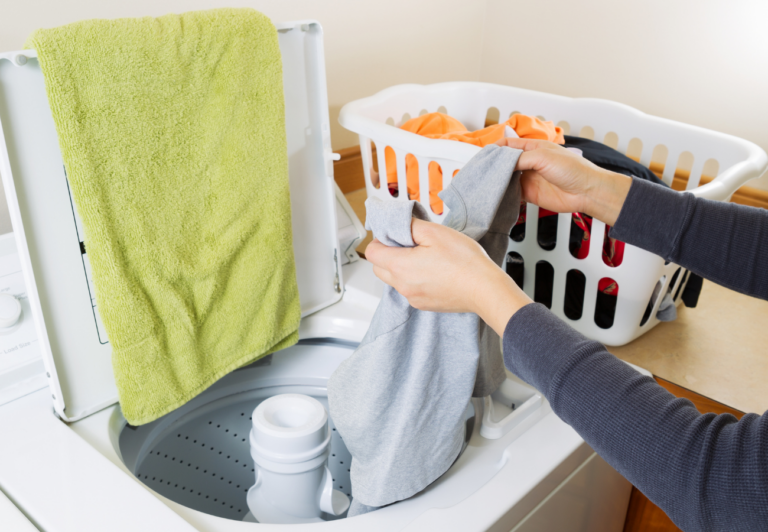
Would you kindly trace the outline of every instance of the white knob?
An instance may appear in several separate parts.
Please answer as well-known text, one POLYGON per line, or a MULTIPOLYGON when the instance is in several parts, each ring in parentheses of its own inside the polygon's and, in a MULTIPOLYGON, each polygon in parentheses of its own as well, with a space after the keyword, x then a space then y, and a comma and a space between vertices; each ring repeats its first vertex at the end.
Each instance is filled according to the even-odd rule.
POLYGON ((0 328, 9 328, 16 324, 21 314, 21 305, 18 299, 12 295, 3 293, 4 294, 0 294, 0 328))

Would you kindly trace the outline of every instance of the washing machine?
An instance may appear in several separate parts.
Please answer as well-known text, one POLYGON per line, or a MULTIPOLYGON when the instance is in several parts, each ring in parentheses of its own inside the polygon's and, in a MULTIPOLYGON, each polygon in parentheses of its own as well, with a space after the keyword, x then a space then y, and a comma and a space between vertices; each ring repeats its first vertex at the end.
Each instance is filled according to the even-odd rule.
MULTIPOLYGON (((631 486, 555 415, 541 394, 511 374, 497 393, 468 403, 466 447, 449 471, 418 495, 365 515, 349 518, 327 515, 318 523, 285 525, 249 522, 246 495, 254 480, 255 467, 249 451, 248 433, 254 408, 269 397, 285 393, 307 394, 327 406, 326 382, 338 364, 351 355, 365 333, 384 289, 368 262, 358 259, 353 249, 365 231, 334 184, 321 26, 313 20, 277 24, 283 63, 294 245, 302 313, 299 343, 227 375, 189 403, 145 426, 130 426, 121 415, 112 371, 109 339, 101 322, 90 276, 86 236, 72 201, 35 51, 0 53, 0 166, 16 239, 5 238, 7 253, 0 249, 0 269, 4 260, 24 276, 6 290, 21 303, 17 323, 0 328, 0 345, 27 345, 23 357, 18 349, 0 354, 0 442, 0 530, 62 531, 205 531, 209 532, 290 530, 365 531, 622 531, 631 486)), ((351 457, 330 418, 331 443, 328 465, 335 490, 351 496, 349 470, 351 457)))

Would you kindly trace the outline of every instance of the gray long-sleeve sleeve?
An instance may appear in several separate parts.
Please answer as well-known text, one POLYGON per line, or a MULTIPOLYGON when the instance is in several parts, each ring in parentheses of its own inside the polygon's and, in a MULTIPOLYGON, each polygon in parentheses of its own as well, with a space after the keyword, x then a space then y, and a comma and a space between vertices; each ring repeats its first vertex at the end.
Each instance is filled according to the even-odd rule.
MULTIPOLYGON (((508 322, 504 336, 504 358, 509 369, 544 393, 556 414, 578 432, 590 446, 669 515, 684 531, 768 531, 768 415, 746 414, 740 421, 730 415, 700 414, 689 400, 676 398, 650 378, 641 375, 609 353, 600 343, 585 338, 539 304, 531 304, 518 311, 508 322)), ((759 239, 768 232, 768 215, 759 210, 699 199, 635 180, 612 236, 662 255, 726 286, 764 298, 768 297, 768 251, 760 251, 759 239)))
POLYGON ((762 299, 768 298, 768 210, 697 198, 687 193, 681 194, 670 189, 634 178, 629 194, 610 236, 661 256, 725 287, 762 299))

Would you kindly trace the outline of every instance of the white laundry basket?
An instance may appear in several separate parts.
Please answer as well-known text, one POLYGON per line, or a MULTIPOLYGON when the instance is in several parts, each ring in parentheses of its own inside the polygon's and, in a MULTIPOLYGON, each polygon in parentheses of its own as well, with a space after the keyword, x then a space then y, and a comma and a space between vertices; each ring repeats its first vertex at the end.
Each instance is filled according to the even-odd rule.
MULTIPOLYGON (((470 130, 483 128, 490 109, 503 121, 516 112, 551 120, 573 134, 591 130, 591 138, 605 143, 606 135, 618 140, 616 149, 625 154, 632 138, 642 141, 640 162, 646 166, 665 151, 663 181, 671 185, 680 156, 693 160, 687 187, 696 196, 725 202, 744 183, 761 175, 768 165, 766 153, 753 143, 725 134, 645 114, 625 105, 598 99, 576 99, 500 85, 470 82, 454 82, 429 85, 401 85, 388 88, 371 97, 351 102, 342 108, 339 119, 342 126, 359 134, 368 195, 393 200, 386 184, 385 148, 390 147, 396 155, 398 190, 406 191, 405 155, 412 154, 418 162, 420 199, 433 221, 440 222, 446 214, 437 215, 430 209, 428 167, 432 160, 442 167, 443 189, 447 187, 451 178, 480 148, 455 141, 429 139, 397 128, 405 121, 428 112, 442 111, 458 119, 470 130), (699 187, 705 161, 716 160, 719 171, 713 181, 699 187), (371 180, 372 146, 376 147, 381 184, 377 189, 371 180)), ((607 345, 624 345, 658 324, 656 313, 662 297, 655 297, 650 314, 646 312, 656 285, 660 283, 660 296, 670 291, 678 305, 689 274, 686 270, 644 250, 626 245, 622 263, 616 267, 607 266, 602 259, 605 225, 597 219, 593 221, 589 254, 583 259, 574 258, 568 248, 571 214, 559 214, 556 246, 548 252, 537 243, 538 207, 529 203, 525 236, 521 242, 509 241, 509 250, 520 254, 524 261, 524 291, 534 298, 536 265, 543 261, 554 267, 551 310, 580 332, 607 345), (613 325, 603 329, 594 321, 599 280, 610 277, 619 287, 613 325), (586 278, 583 308, 580 319, 569 319, 564 312, 567 273, 578 269, 586 278)), ((405 200, 408 194, 400 194, 399 200, 405 200)))

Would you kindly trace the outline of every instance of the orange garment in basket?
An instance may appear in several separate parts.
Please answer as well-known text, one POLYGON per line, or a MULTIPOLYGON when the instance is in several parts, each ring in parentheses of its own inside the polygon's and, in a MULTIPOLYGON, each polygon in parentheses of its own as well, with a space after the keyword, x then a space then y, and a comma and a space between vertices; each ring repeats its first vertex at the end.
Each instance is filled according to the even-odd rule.
MULTIPOLYGON (((543 121, 537 118, 519 114, 512 115, 506 122, 489 126, 485 128, 471 132, 459 121, 448 115, 436 112, 423 115, 409 120, 402 125, 401 129, 433 139, 453 140, 468 143, 482 148, 503 138, 506 125, 511 127, 520 138, 547 140, 560 144, 564 144, 563 130, 550 121, 543 121)), ((441 166, 433 162, 428 166, 430 207, 437 214, 443 214, 443 203, 437 195, 442 189, 443 178, 441 166)), ((410 199, 419 200, 419 176, 417 159, 409 153, 405 158, 408 195, 410 199)), ((384 150, 388 185, 397 187, 396 159, 394 151, 388 147, 384 150)))

